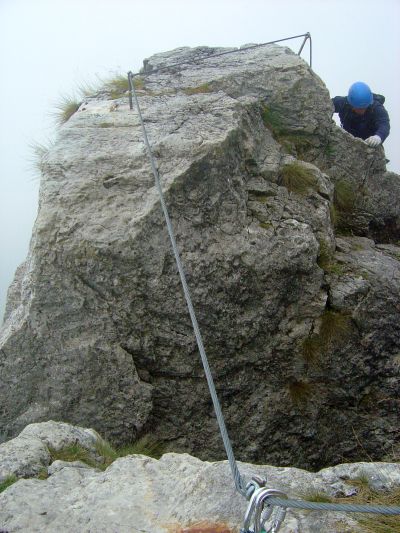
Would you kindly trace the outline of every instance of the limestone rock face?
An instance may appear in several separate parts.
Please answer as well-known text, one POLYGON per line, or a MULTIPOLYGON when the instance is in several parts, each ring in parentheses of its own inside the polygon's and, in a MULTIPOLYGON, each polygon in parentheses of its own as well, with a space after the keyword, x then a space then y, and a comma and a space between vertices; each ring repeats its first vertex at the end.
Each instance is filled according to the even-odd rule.
MULTIPOLYGON (((241 460, 318 467, 344 460, 387 457, 398 449, 398 357, 400 344, 399 297, 399 248, 395 245, 399 218, 399 176, 385 173, 384 152, 353 138, 332 124, 332 106, 326 87, 305 62, 286 48, 270 46, 212 58, 220 49, 180 49, 147 59, 138 95, 195 308, 234 448, 241 460), (342 239, 343 252, 336 248, 333 205, 343 181, 350 187, 350 208, 340 214, 342 224, 353 217, 352 236, 342 239)), ((44 159, 39 211, 27 260, 18 271, 9 296, 6 319, 0 333, 0 426, 4 439, 14 436, 29 423, 54 419, 92 427, 116 443, 124 443, 148 432, 175 450, 191 452, 202 458, 223 459, 222 446, 143 140, 137 111, 129 109, 127 95, 115 101, 104 91, 86 100, 59 132, 57 142, 44 159)), ((342 210, 349 203, 339 199, 342 210)))
MULTIPOLYGON (((147 533, 238 533, 243 522, 248 502, 235 491, 228 462, 204 462, 187 454, 167 453, 159 461, 143 455, 133 455, 118 459, 102 473, 81 463, 56 461, 47 467, 48 479, 20 479, 0 494, 0 528, 9 533, 18 531, 47 533, 66 532, 108 532, 129 533, 136 531, 147 533)), ((240 472, 248 481, 254 474, 266 478, 269 487, 280 489, 292 499, 304 499, 316 494, 344 498, 355 494, 361 477, 377 490, 392 490, 400 486, 400 464, 368 463, 343 464, 314 473, 294 468, 285 468, 239 463, 240 472)), ((27 451, 31 453, 31 462, 36 464, 41 461, 41 455, 35 445, 38 440, 47 451, 47 446, 69 445, 75 440, 90 452, 97 437, 95 431, 60 423, 49 422, 29 425, 24 431, 27 451)), ((280 532, 287 533, 360 533, 366 530, 358 523, 354 514, 289 510, 280 532)), ((20 436, 0 446, 0 471, 4 471, 5 450, 18 456, 20 436)))
MULTIPOLYGON (((72 426, 66 423, 50 421, 29 425, 14 439, 0 445, 0 483, 4 481, 11 476, 15 476, 19 478, 36 476, 50 465, 51 459, 50 450, 59 451, 74 445, 78 445, 95 454, 96 450, 96 444, 101 438, 94 430, 72 426)), ((54 461, 48 469, 54 469, 59 461, 54 461)))

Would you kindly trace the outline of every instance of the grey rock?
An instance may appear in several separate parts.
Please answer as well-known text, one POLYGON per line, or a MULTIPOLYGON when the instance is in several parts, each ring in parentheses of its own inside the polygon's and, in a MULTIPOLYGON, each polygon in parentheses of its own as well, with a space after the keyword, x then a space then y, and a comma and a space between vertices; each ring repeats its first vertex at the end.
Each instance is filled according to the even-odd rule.
MULTIPOLYGON (((235 492, 228 462, 205 462, 186 454, 166 454, 159 461, 140 455, 130 456, 116 460, 104 473, 72 464, 67 468, 54 468, 52 475, 46 480, 19 480, 0 495, 0 525, 8 531, 53 532, 61 530, 67 532, 114 531, 123 532, 139 531, 151 533, 166 533, 196 530, 196 524, 204 530, 239 532, 247 506, 246 500, 235 492)), ((368 480, 381 479, 380 488, 397 488, 400 484, 400 466, 396 464, 345 464, 313 473, 294 468, 284 468, 238 463, 241 473, 249 480, 253 474, 268 478, 268 486, 282 490, 291 498, 304 499, 313 494, 340 495, 351 494, 351 480, 361 477, 368 480)), ((282 533, 336 533, 364 531, 351 515, 344 513, 309 512, 290 510, 282 528, 282 533)))
POLYGON ((81 461, 68 461, 56 460, 48 467, 47 472, 49 476, 53 475, 58 472, 65 468, 76 468, 91 469, 91 467, 85 463, 81 461))
POLYGON ((57 451, 63 448, 70 446, 74 444, 78 444, 92 451, 95 451, 95 446, 101 439, 98 433, 92 429, 88 429, 74 426, 70 424, 61 422, 48 421, 42 423, 29 425, 20 433, 19 437, 33 437, 38 439, 45 443, 47 447, 51 448, 57 451))
MULTIPOLYGON (((332 487, 335 483, 337 487, 341 482, 343 492, 351 486, 351 481, 362 480, 368 484, 373 489, 379 491, 388 491, 396 489, 400 484, 400 465, 389 463, 371 463, 366 462, 359 463, 340 465, 324 469, 317 473, 324 483, 328 483, 332 487)), ((333 492, 333 496, 338 496, 338 492, 333 492)))
MULTIPOLYGON (((159 461, 142 455, 133 455, 118 459, 102 473, 79 461, 69 462, 56 460, 49 466, 47 479, 21 479, 0 494, 0 527, 11 533, 15 531, 43 532, 70 531, 91 532, 113 531, 124 532, 139 531, 153 533, 189 532, 202 525, 203 531, 228 531, 237 533, 243 522, 247 501, 235 491, 228 462, 205 462, 186 454, 167 453, 159 461)), ((376 490, 394 490, 400 487, 400 464, 366 463, 342 464, 313 473, 300 469, 247 464, 239 462, 238 467, 245 481, 256 475, 266 478, 268 487, 279 489, 293 499, 306 500, 315 494, 336 497, 352 496, 359 490, 356 482, 361 479, 376 490)), ((50 422, 33 424, 24 430, 20 436, 0 446, 0 450, 8 449, 15 456, 24 456, 26 471, 17 474, 28 477, 36 475, 35 466, 43 460, 43 454, 37 443, 67 446, 78 438, 81 446, 91 451, 94 443, 88 436, 99 437, 92 430, 61 423, 50 422), (19 443, 23 438, 26 444, 22 451, 19 443)), ((309 512, 290 510, 281 529, 282 533, 337 533, 363 531, 362 527, 347 513, 309 512)), ((3 453, 0 457, 0 472, 8 465, 3 453)))
POLYGON ((45 444, 40 439, 21 436, 0 445, 0 482, 1 482, 12 476, 23 477, 30 477, 38 475, 41 471, 49 465, 50 461, 50 454, 45 444))
MULTIPOLYGON (((385 156, 332 125, 332 105, 325 85, 303 60, 286 48, 271 46, 212 58, 220 49, 180 49, 148 58, 139 99, 209 359, 234 446, 242 460, 317 468, 346 460, 387 459, 398 451, 398 355, 400 343, 398 296, 399 261, 393 239, 398 202, 398 176, 385 174, 385 156), (376 248, 372 240, 343 239, 333 259, 344 268, 344 274, 323 271, 318 264, 322 242, 333 254, 336 238, 332 218, 334 187, 342 179, 362 188, 364 196, 358 235, 378 240, 380 230, 387 232, 381 243, 394 246, 390 251, 376 248), (349 319, 345 335, 331 333, 320 352, 307 359, 305 345, 321 338, 332 307, 349 319), (293 162, 313 177, 313 184, 299 193, 284 184, 283 173, 293 162), (206 56, 206 62, 176 66, 177 62, 206 56), (390 224, 384 221, 385 202, 390 196, 390 224)), ((114 443, 127 443, 148 432, 175 450, 191 452, 206 460, 224 457, 205 380, 157 196, 136 110, 129 111, 127 95, 112 101, 106 90, 88 99, 61 129, 55 144, 43 160, 39 213, 33 232, 29 254, 10 291, 5 323, 0 331, 0 423, 4 440, 18 434, 27 424, 55 419, 92 427, 114 443)))
POLYGON ((363 140, 355 138, 333 124, 330 133, 321 140, 322 146, 308 146, 302 153, 302 157, 316 165, 327 174, 333 183, 345 182, 351 185, 355 193, 357 208, 360 213, 358 233, 382 242, 395 242, 399 240, 400 234, 400 209, 398 201, 400 193, 400 180, 398 174, 386 171, 386 161, 383 147, 370 149, 363 140))
POLYGON ((13 475, 20 477, 32 477, 37 475, 45 469, 50 473, 56 468, 55 462, 50 466, 51 459, 50 450, 57 451, 78 444, 96 456, 96 443, 101 442, 101 438, 94 430, 73 426, 66 423, 50 421, 46 422, 28 425, 17 437, 0 445, 0 482, 13 475))
POLYGON ((333 308, 339 310, 346 309, 355 304, 367 294, 371 284, 366 280, 362 278, 356 278, 347 276, 343 276, 337 283, 332 282, 330 289, 330 302, 333 308))

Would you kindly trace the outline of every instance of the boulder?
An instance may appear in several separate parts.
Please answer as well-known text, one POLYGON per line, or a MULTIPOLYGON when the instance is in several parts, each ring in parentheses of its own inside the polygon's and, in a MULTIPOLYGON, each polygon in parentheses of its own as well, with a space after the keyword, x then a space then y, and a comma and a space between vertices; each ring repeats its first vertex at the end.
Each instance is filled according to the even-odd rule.
MULTIPOLYGON (((20 479, 0 494, 0 528, 8 533, 19 531, 49 533, 61 531, 68 533, 110 532, 127 533, 138 531, 149 533, 239 533, 248 503, 235 489, 227 461, 217 462, 206 462, 186 454, 166 453, 159 461, 143 455, 133 455, 117 459, 103 472, 76 462, 55 461, 49 466, 47 479, 20 479)), ((293 499, 308 499, 319 496, 344 498, 355 494, 359 489, 359 480, 370 483, 378 490, 391 490, 400 487, 400 464, 377 463, 342 464, 313 473, 298 469, 237 463, 241 474, 248 480, 254 475, 267 478, 268 487, 280 489, 293 499)), ((366 531, 353 514, 295 510, 290 509, 280 531, 284 533, 353 533, 366 531)), ((48 442, 57 446, 61 433, 64 444, 71 443, 78 437, 82 446, 90 450, 94 442, 87 435, 96 435, 94 431, 59 423, 50 422, 30 425, 27 431, 46 447, 48 442)), ((0 446, 0 471, 3 467, 2 453, 6 446, 19 454, 18 437, 0 446)), ((32 465, 40 460, 40 454, 31 438, 26 443, 31 452, 32 465)))
MULTIPOLYGON (((385 173, 385 154, 344 133, 331 122, 332 106, 326 86, 304 61, 288 49, 273 45, 220 56, 217 48, 179 49, 146 59, 144 72, 137 80, 138 96, 197 316, 234 449, 240 460, 317 469, 346 460, 389 460, 398 453, 398 356, 400 344, 399 257, 395 238, 398 210, 399 176, 385 173), (352 230, 343 240, 351 252, 336 252, 335 215, 352 230), (338 203, 338 192, 343 181, 350 187, 350 201, 338 203), (389 227, 385 221, 385 199, 391 197, 389 227), (370 241, 367 252, 359 237, 370 241)), ((6 320, 0 332, 0 423, 3 441, 18 434, 27 424, 53 419, 93 427, 113 443, 123 444, 147 433, 168 444, 172 451, 189 452, 205 460, 223 459, 223 450, 144 143, 136 109, 130 110, 126 93, 115 101, 106 89, 86 99, 75 114, 60 128, 56 142, 43 159, 39 211, 27 260, 18 271, 10 292, 6 320)))
POLYGON ((14 439, 0 445, 0 483, 13 476, 20 477, 32 477, 41 474, 51 464, 53 471, 58 461, 53 462, 51 458, 51 452, 61 450, 76 445, 83 447, 92 453, 96 455, 96 444, 102 439, 93 429, 87 429, 60 422, 49 421, 36 424, 30 424, 14 439))

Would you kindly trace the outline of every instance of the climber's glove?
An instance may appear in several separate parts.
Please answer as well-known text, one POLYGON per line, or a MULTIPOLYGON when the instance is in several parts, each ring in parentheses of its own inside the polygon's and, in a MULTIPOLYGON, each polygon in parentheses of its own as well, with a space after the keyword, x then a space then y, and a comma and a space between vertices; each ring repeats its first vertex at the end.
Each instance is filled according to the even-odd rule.
POLYGON ((376 147, 380 145, 382 142, 381 137, 380 139, 379 135, 373 135, 365 140, 365 141, 368 145, 372 147, 376 147))

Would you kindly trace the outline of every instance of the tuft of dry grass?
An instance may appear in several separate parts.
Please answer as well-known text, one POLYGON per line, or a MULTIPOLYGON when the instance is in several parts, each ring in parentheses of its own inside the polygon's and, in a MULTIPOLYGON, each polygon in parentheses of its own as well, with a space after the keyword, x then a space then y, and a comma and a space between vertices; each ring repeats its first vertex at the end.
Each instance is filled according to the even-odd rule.
POLYGON ((280 180, 282 185, 286 187, 289 191, 303 196, 307 194, 311 188, 316 188, 316 179, 312 171, 304 167, 298 163, 294 162, 283 166, 280 173, 280 180))
POLYGON ((367 233, 370 216, 366 210, 362 190, 357 190, 354 184, 341 179, 335 184, 334 201, 334 215, 333 219, 336 231, 340 234, 349 235, 364 235, 367 233))
MULTIPOLYGON (((341 498, 334 500, 342 503, 365 504, 376 505, 395 506, 400 507, 400 488, 388 491, 378 491, 371 488, 367 478, 361 478, 354 480, 350 480, 349 483, 357 488, 357 494, 351 497, 341 498)), ((399 515, 386 515, 366 514, 352 514, 363 528, 366 533, 400 533, 400 519, 399 515)))
POLYGON ((330 310, 326 310, 321 317, 320 329, 318 333, 314 333, 307 337, 302 343, 301 349, 303 358, 308 362, 316 365, 332 346, 336 346, 347 340, 351 334, 352 330, 352 326, 351 317, 347 314, 330 310))
POLYGON ((187 95, 203 94, 212 92, 212 88, 211 87, 208 83, 205 83, 201 85, 196 87, 191 87, 185 88, 184 87, 183 92, 187 95))
POLYGON ((294 404, 303 405, 307 403, 315 392, 315 385, 307 381, 298 380, 300 381, 294 381, 288 385, 288 389, 290 397, 294 404))
POLYGON ((49 449, 52 461, 59 460, 71 462, 76 461, 81 461, 94 468, 98 468, 104 470, 117 459, 124 456, 139 454, 158 459, 165 453, 165 445, 149 435, 144 436, 131 444, 118 448, 114 448, 110 443, 103 439, 96 443, 96 454, 92 453, 78 444, 71 445, 59 450, 49 449))
POLYGON ((331 503, 334 501, 333 498, 324 492, 316 490, 311 490, 307 492, 301 497, 306 501, 320 503, 331 503))
POLYGON ((45 167, 46 159, 52 146, 54 145, 53 141, 49 141, 46 143, 32 142, 29 147, 32 155, 30 159, 31 166, 33 170, 35 177, 39 177, 43 174, 45 167))
POLYGON ((92 467, 97 467, 98 465, 90 452, 85 448, 78 444, 74 444, 63 448, 59 450, 56 450, 52 448, 48 448, 50 453, 52 461, 59 460, 69 462, 80 461, 92 467))
POLYGON ((322 316, 321 325, 319 335, 323 343, 327 347, 341 340, 346 340, 351 332, 352 328, 350 315, 330 310, 326 310, 322 316))
POLYGON ((14 475, 9 475, 4 481, 0 483, 0 493, 4 491, 18 480, 18 478, 14 475))
MULTIPOLYGON (((360 504, 369 505, 400 506, 400 487, 390 491, 376 491, 370 487, 368 478, 361 475, 358 479, 350 480, 347 483, 356 488, 357 492, 354 496, 338 498, 331 497, 325 493, 320 491, 310 491, 301 496, 306 501, 328 503, 360 504)), ((363 513, 351 513, 351 515, 359 524, 362 527, 362 531, 366 533, 400 533, 400 519, 399 515, 382 515, 363 513)))
POLYGON ((76 99, 75 97, 66 95, 61 97, 55 107, 54 115, 56 120, 56 123, 60 126, 67 122, 71 117, 79 108, 83 101, 76 99))

